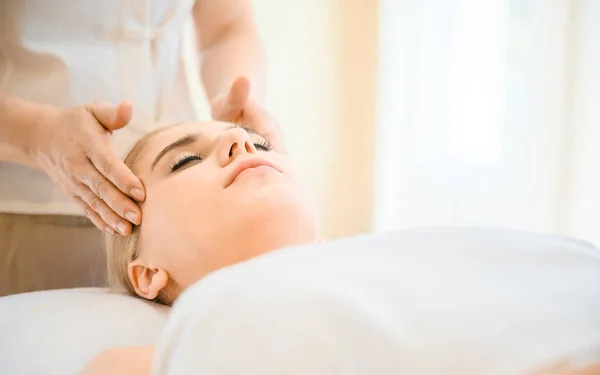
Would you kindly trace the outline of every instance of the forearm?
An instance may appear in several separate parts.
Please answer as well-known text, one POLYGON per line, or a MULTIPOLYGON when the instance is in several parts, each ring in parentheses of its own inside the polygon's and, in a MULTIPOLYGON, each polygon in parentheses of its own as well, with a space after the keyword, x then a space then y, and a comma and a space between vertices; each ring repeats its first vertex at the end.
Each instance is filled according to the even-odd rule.
POLYGON ((252 89, 251 97, 260 104, 264 106, 265 96, 265 52, 258 33, 252 25, 236 25, 225 32, 223 36, 212 45, 201 49, 201 76, 209 101, 213 100, 218 95, 228 92, 233 81, 240 76, 245 76, 250 80, 252 89))
POLYGON ((36 127, 40 117, 44 116, 49 107, 0 93, 0 162, 8 162, 22 164, 35 167, 34 158, 31 149, 32 140, 36 133, 36 127))
POLYGON ((125 347, 110 349, 103 352, 94 357, 78 375, 102 375, 106 374, 117 375, 150 375, 152 372, 152 362, 154 354, 154 347, 150 346, 142 346, 138 347, 125 347))

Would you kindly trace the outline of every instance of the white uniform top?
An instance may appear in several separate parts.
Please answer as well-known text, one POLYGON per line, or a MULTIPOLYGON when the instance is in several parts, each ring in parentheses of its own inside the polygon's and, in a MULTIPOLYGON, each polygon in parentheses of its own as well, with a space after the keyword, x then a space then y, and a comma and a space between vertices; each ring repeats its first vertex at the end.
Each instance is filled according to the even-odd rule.
MULTIPOLYGON (((78 105, 98 101, 106 101, 116 104, 122 100, 132 100, 135 108, 134 120, 126 128, 115 133, 113 143, 119 155, 123 157, 138 138, 160 125, 196 119, 184 70, 182 55, 182 39, 184 26, 191 14, 194 0, 104 0, 100 1, 64 0, 0 0, 0 90, 4 93, 34 101, 62 107, 78 105)), ((10 163, 0 163, 0 212, 40 214, 81 214, 80 209, 67 198, 48 176, 37 170, 10 163)))

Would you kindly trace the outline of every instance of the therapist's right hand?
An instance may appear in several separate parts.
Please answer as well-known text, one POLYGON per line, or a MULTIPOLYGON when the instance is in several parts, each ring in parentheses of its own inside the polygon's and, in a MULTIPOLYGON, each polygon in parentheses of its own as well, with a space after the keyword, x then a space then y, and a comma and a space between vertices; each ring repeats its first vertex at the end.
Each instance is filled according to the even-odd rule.
POLYGON ((108 136, 113 131, 124 127, 131 121, 133 106, 127 101, 115 106, 107 103, 97 103, 76 107, 53 109, 40 118, 36 127, 31 151, 35 156, 38 165, 60 186, 63 191, 77 203, 97 228, 111 234, 119 233, 128 236, 132 231, 132 223, 138 225, 141 221, 141 210, 134 200, 142 202, 145 198, 144 186, 141 181, 124 163, 117 155, 111 145, 108 136))

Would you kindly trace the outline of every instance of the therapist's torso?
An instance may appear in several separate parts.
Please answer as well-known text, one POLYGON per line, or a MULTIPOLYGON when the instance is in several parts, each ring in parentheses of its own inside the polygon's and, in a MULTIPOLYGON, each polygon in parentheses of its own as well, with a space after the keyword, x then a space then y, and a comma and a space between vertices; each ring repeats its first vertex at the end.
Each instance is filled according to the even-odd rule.
MULTIPOLYGON (((137 139, 159 126, 177 122, 195 120, 196 116, 189 92, 182 56, 182 38, 185 24, 189 18, 195 0, 108 0, 104 1, 82 0, 0 0, 0 92, 46 104, 62 107, 74 106, 99 101, 107 101, 115 104, 123 100, 133 101, 135 108, 134 120, 124 129, 115 133, 112 143, 122 158, 137 139)), ((79 210, 44 173, 30 168, 8 163, 0 163, 0 212, 39 214, 81 214, 79 210)))

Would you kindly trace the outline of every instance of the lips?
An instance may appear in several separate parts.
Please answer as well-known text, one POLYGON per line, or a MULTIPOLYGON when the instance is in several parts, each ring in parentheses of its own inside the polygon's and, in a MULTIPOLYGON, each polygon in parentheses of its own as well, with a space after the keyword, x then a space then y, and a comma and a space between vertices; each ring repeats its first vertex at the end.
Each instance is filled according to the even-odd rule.
POLYGON ((272 168, 277 171, 283 173, 282 169, 270 160, 264 158, 258 157, 249 158, 243 159, 233 165, 231 172, 228 175, 225 181, 225 188, 231 185, 240 174, 244 171, 248 169, 264 166, 272 168))

